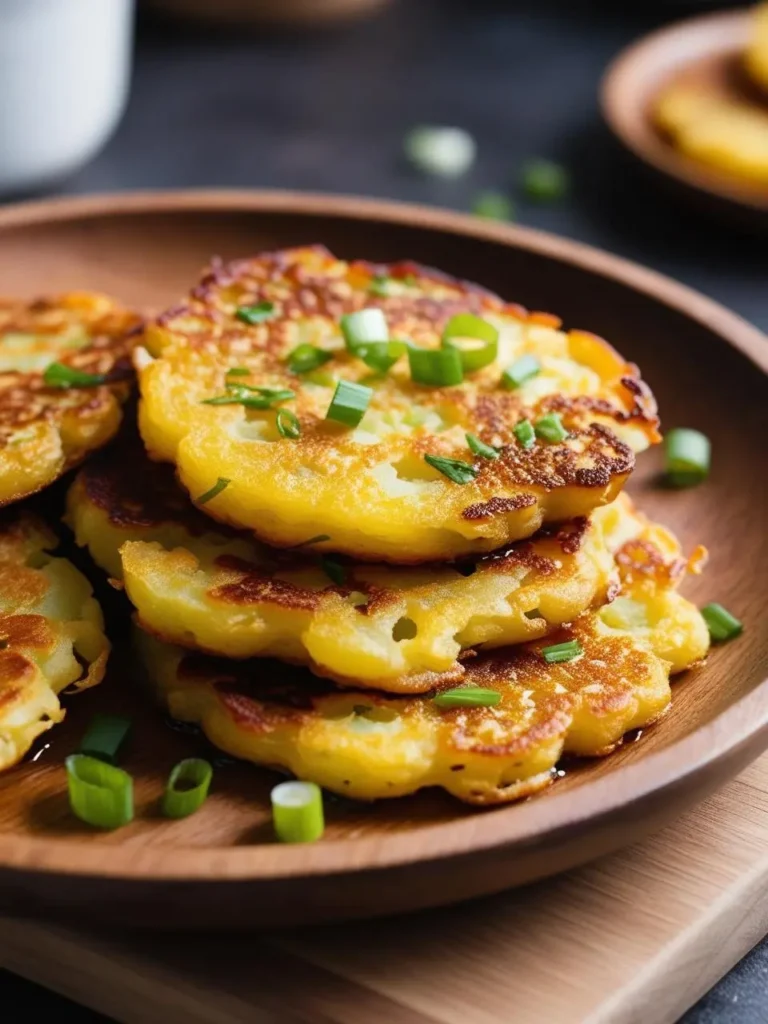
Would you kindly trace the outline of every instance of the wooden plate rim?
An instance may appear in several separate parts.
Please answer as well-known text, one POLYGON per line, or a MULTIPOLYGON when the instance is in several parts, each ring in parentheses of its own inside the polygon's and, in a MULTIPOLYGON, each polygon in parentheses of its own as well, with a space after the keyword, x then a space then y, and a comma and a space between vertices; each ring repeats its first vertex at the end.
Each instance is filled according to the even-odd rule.
MULTIPOLYGON (((746 183, 730 181, 725 173, 721 174, 678 153, 656 136, 655 129, 648 127, 654 141, 639 136, 633 127, 631 114, 636 112, 636 107, 629 111, 624 98, 626 81, 637 78, 637 68, 652 57, 658 48, 669 45, 677 38, 685 37, 692 31, 706 28, 719 42, 712 52, 729 50, 746 33, 746 23, 751 13, 750 7, 735 10, 718 11, 680 20, 649 33, 622 50, 609 66, 600 85, 600 103, 605 121, 624 146, 638 159, 656 170, 701 193, 762 213, 768 212, 768 193, 746 183)), ((638 105, 644 102, 645 96, 635 94, 638 105)))
MULTIPOLYGON (((422 841, 415 852, 412 831, 385 836, 322 842, 315 845, 190 848, 169 846, 90 846, 82 841, 16 836, 0 836, 0 869, 142 881, 151 880, 203 881, 258 880, 366 871, 420 862, 434 862, 476 852, 540 840, 588 823, 591 827, 653 794, 681 787, 745 745, 768 747, 768 678, 706 725, 664 750, 658 751, 562 795, 553 792, 544 800, 484 812, 452 822, 418 827, 422 841)), ((258 212, 313 216, 328 216, 394 223, 494 242, 572 265, 622 284, 702 324, 768 374, 768 342, 761 331, 714 301, 658 273, 586 245, 527 228, 495 223, 437 208, 348 196, 280 191, 200 190, 192 191, 118 193, 15 204, 0 210, 0 231, 50 222, 129 214, 201 212, 258 212)))

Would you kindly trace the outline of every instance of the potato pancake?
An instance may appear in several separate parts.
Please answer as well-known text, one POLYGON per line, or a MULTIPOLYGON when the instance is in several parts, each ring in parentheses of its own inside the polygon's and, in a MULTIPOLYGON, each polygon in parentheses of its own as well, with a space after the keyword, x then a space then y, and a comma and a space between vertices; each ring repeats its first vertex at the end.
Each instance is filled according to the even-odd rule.
POLYGON ((109 649, 100 608, 85 577, 67 560, 49 555, 59 541, 43 524, 29 514, 5 513, 0 524, 0 771, 20 761, 37 736, 65 717, 58 698, 64 689, 81 690, 99 683, 104 675, 109 649))
POLYGON ((578 520, 541 530, 536 536, 470 562, 403 567, 350 562, 314 554, 309 546, 293 552, 264 548, 249 535, 218 526, 190 504, 168 466, 149 462, 139 446, 127 446, 98 455, 80 471, 68 495, 68 521, 78 541, 111 576, 121 579, 145 629, 170 642, 234 658, 268 656, 306 665, 344 685, 364 685, 399 692, 419 692, 464 675, 463 652, 480 644, 495 647, 536 639, 602 602, 617 583, 616 564, 605 538, 632 533, 626 521, 634 516, 635 533, 646 527, 625 502, 626 514, 578 520))
POLYGON ((752 12, 753 22, 751 37, 744 56, 745 65, 747 72, 755 84, 768 94, 768 3, 764 2, 758 4, 752 12))
POLYGON ((657 124, 671 139, 676 148, 686 156, 715 170, 761 185, 768 185, 768 111, 760 104, 716 94, 709 94, 695 83, 674 83, 663 91, 657 102, 655 113, 657 124))
POLYGON ((486 805, 510 802, 548 786, 561 755, 602 756, 614 749, 628 730, 649 725, 661 716, 670 703, 669 664, 655 650, 671 653, 678 668, 694 663, 706 653, 709 637, 697 608, 675 593, 674 621, 662 621, 655 606, 651 572, 642 583, 629 583, 633 611, 622 626, 605 624, 603 612, 588 613, 549 640, 486 652, 467 662, 463 685, 480 687, 500 694, 496 706, 444 708, 433 699, 445 686, 427 696, 396 697, 367 690, 339 689, 302 671, 267 661, 234 662, 193 654, 137 631, 138 647, 162 703, 176 719, 199 724, 210 741, 229 754, 271 767, 280 767, 335 792, 363 800, 402 796, 427 786, 440 786, 465 802, 486 805), (576 639, 582 651, 574 660, 551 665, 541 653, 546 645, 576 639))
POLYGON ((320 534, 316 549, 344 553, 361 560, 409 563, 440 561, 490 551, 533 534, 544 523, 581 517, 616 497, 634 465, 634 453, 659 439, 655 401, 634 367, 595 334, 561 330, 557 317, 527 312, 482 289, 411 263, 383 266, 338 260, 320 246, 269 253, 228 264, 215 263, 183 303, 150 323, 137 358, 141 395, 140 428, 151 457, 176 463, 182 484, 195 502, 222 478, 227 483, 205 506, 205 513, 276 546, 294 546, 320 534), (365 346, 346 321, 347 344, 342 337, 341 317, 366 312, 365 346), (481 447, 469 449, 468 433, 481 447))
POLYGON ((121 405, 129 395, 132 377, 131 351, 141 324, 140 318, 101 294, 73 292, 30 302, 0 301, 0 505, 8 505, 44 488, 114 436, 121 421, 121 405), (45 371, 53 364, 62 364, 64 371, 46 383, 45 371))

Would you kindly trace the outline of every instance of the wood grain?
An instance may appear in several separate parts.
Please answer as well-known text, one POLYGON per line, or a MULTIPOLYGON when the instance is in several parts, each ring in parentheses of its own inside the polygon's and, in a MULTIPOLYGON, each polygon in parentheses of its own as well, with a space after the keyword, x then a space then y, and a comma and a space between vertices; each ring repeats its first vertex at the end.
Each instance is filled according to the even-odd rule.
MULTIPOLYGON (((632 842, 669 822, 747 764, 768 745, 768 625, 763 609, 768 550, 763 537, 768 508, 764 469, 768 411, 768 346, 762 334, 707 299, 651 272, 585 247, 533 232, 434 210, 364 200, 272 193, 192 193, 85 198, 25 205, 0 210, 0 270, 6 289, 24 294, 73 287, 102 288, 145 308, 173 302, 214 251, 226 257, 318 240, 345 256, 363 255, 383 261, 408 256, 482 283, 535 309, 556 310, 570 326, 596 329, 640 365, 659 398, 666 425, 698 426, 714 439, 713 475, 703 487, 684 493, 658 488, 659 452, 644 456, 631 486, 647 511, 676 529, 689 549, 701 541, 711 548, 711 567, 687 591, 695 601, 719 599, 745 619, 745 637, 714 652, 707 665, 676 682, 673 713, 609 759, 574 768, 542 797, 516 806, 476 814, 436 793, 369 806, 329 801, 329 832, 322 843, 295 848, 275 845, 268 823, 269 774, 241 765, 218 770, 215 791, 200 813, 182 822, 161 820, 155 808, 167 771, 178 757, 198 749, 195 740, 168 730, 147 698, 126 653, 119 648, 108 683, 71 705, 67 722, 49 734, 51 748, 0 780, 0 899, 7 909, 110 918, 135 925, 252 928, 412 910, 494 892, 557 872, 632 842), (62 758, 74 748, 91 713, 104 709, 127 711, 135 718, 136 739, 125 763, 136 779, 138 818, 118 833, 94 835, 73 822, 66 805, 62 758)), ((115 640, 126 617, 114 593, 103 591, 115 640)))
POLYGON ((516 1024, 671 1024, 768 930, 768 759, 764 758, 692 813, 644 843, 553 880, 460 907, 389 920, 242 938, 128 937, 0 918, 0 965, 128 1024, 265 1024, 300 1021, 329 1024, 493 1024, 514 1020, 516 1024))
POLYGON ((712 13, 688 19, 655 31, 624 50, 609 67, 601 87, 601 104, 606 121, 623 145, 664 181, 697 202, 701 208, 737 219, 744 225, 762 229, 768 228, 768 188, 710 168, 678 152, 657 128, 653 121, 652 106, 661 88, 674 81, 689 82, 699 89, 724 98, 754 101, 754 89, 741 70, 741 57, 749 37, 751 10, 712 13))

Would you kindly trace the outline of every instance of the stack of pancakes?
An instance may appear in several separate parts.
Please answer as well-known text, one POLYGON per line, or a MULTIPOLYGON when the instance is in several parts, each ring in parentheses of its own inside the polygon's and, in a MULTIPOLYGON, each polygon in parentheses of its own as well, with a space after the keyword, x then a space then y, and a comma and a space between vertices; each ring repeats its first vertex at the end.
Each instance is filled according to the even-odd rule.
POLYGON ((703 658, 710 640, 701 614, 676 588, 703 561, 700 548, 686 559, 674 535, 647 519, 622 492, 640 450, 659 440, 655 404, 637 369, 592 333, 562 331, 557 317, 529 313, 480 288, 413 264, 379 265, 339 260, 319 246, 273 253, 210 268, 185 300, 147 323, 134 352, 139 388, 138 422, 80 469, 68 493, 66 518, 78 542, 125 593, 135 612, 136 650, 161 702, 174 718, 198 724, 218 748, 358 799, 393 797, 436 785, 473 804, 494 804, 519 798, 547 785, 562 754, 600 756, 617 747, 626 732, 658 720, 670 703, 669 677, 703 658), (439 348, 446 323, 467 312, 498 329, 497 358, 450 387, 415 383, 404 355, 385 371, 375 370, 343 338, 342 317, 369 307, 383 311, 390 337, 427 350, 439 348), (340 380, 360 383, 373 391, 362 419, 354 427, 326 418, 340 380), (564 427, 562 439, 521 441, 516 426, 554 415, 564 427), (535 356, 538 371, 516 387, 503 380, 504 371, 525 355, 535 356), (577 655, 554 660, 548 648, 575 640, 577 655), (281 428, 280 409, 290 412, 291 431, 281 428), (453 459, 465 468, 446 476, 453 459))

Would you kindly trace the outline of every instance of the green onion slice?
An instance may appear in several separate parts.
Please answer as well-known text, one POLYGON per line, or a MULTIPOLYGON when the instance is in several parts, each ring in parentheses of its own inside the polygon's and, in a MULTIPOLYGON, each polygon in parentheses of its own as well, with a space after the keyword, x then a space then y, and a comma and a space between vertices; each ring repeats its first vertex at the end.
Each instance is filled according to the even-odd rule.
POLYGON ((510 199, 502 193, 491 191, 483 191, 476 196, 471 207, 471 212, 478 216, 493 220, 508 221, 514 219, 515 211, 514 205, 510 199))
POLYGON ((463 379, 462 356, 457 348, 427 349, 412 346, 408 346, 408 358, 412 380, 419 384, 438 387, 453 386, 461 383, 463 379))
POLYGON ((517 389, 523 384, 537 375, 541 370, 541 366, 538 360, 530 354, 526 354, 517 359, 511 366, 504 371, 501 378, 501 382, 504 387, 509 390, 517 389))
POLYGON ((484 443, 473 434, 467 432, 466 437, 467 443, 471 451, 478 456, 489 459, 494 460, 499 457, 499 452, 493 447, 484 443))
POLYGON ((275 834, 279 841, 289 843, 318 841, 324 831, 324 818, 322 792, 319 786, 313 783, 298 781, 288 781, 276 785, 271 792, 271 801, 275 834))
POLYGON ((337 385, 332 401, 326 414, 326 418, 350 427, 356 427, 361 421, 367 409, 373 394, 373 389, 350 381, 340 380, 337 385))
POLYGON ((743 632, 743 624, 721 605, 717 603, 710 603, 700 610, 706 623, 713 642, 723 642, 734 638, 743 632))
POLYGON ((226 378, 245 376, 249 376, 251 372, 248 367, 236 366, 228 369, 226 373, 226 378))
POLYGON ((355 354, 368 366, 379 374, 385 374, 402 356, 408 349, 408 345, 402 341, 393 340, 364 343, 356 347, 355 354))
POLYGON ((238 404, 248 408, 263 410, 270 409, 277 403, 289 400, 295 397, 295 393, 292 389, 237 384, 235 385, 228 385, 226 394, 203 400, 202 404, 215 405, 213 406, 238 404))
POLYGON ((536 436, 550 442, 560 442, 568 437, 568 431, 564 428, 559 413, 552 413, 544 416, 535 423, 534 426, 536 436))
POLYGON ((297 416, 290 410, 282 408, 278 410, 276 417, 276 424, 279 434, 286 439, 296 439, 300 437, 301 433, 300 423, 297 416))
POLYGON ((668 432, 664 439, 665 465, 666 478, 671 485, 678 487, 689 487, 700 483, 706 479, 709 473, 711 454, 711 445, 708 437, 699 431, 687 428, 677 428, 668 432))
POLYGON ((385 275, 376 275, 371 278, 368 287, 369 294, 379 297, 387 297, 389 294, 389 286, 392 279, 385 275))
POLYGON ((113 765, 117 764, 118 754, 131 728, 131 719, 122 716, 99 714, 92 719, 80 744, 79 752, 84 755, 102 760, 113 765))
POLYGON ((452 481, 459 484, 466 484, 475 479, 479 471, 471 464, 463 461, 434 455, 427 454, 423 457, 427 463, 452 481))
POLYGON ((405 137, 404 148, 407 159, 423 173, 449 178, 459 177, 468 171, 476 158, 476 144, 474 138, 462 128, 425 125, 413 128, 405 137))
POLYGON ((65 759, 70 806, 75 815, 81 820, 96 827, 107 829, 117 828, 130 822, 133 817, 133 779, 128 773, 99 759, 78 753, 70 756, 65 759))
POLYGON ((546 662, 551 664, 568 662, 578 657, 583 654, 583 649, 578 640, 571 640, 563 643, 552 645, 542 648, 541 652, 546 662))
POLYGON ((478 370, 494 362, 498 354, 498 330, 489 322, 472 314, 458 314, 451 318, 444 329, 441 342, 444 349, 454 349, 460 354, 463 370, 468 373, 478 370))
POLYGON ((529 420, 525 419, 518 422, 514 427, 513 432, 516 438, 523 448, 527 450, 534 446, 536 434, 533 426, 529 420))
POLYGON ((316 543, 325 542, 331 539, 331 536, 326 534, 320 534, 312 537, 291 547, 298 549, 316 543))
POLYGON ((568 172, 561 166, 548 160, 536 159, 528 162, 523 168, 522 181, 524 191, 529 198, 543 202, 554 201, 563 197, 569 189, 568 172))
POLYGON ((198 810, 207 797, 213 773, 212 765, 207 761, 199 758, 188 758, 181 761, 172 769, 167 782, 163 800, 163 813, 167 818, 184 818, 198 810))
POLYGON ((440 708, 473 707, 493 707, 501 701, 501 695, 498 691, 486 688, 470 686, 463 686, 444 691, 433 698, 433 703, 440 708))
POLYGON ((270 319, 274 316, 275 310, 274 303, 267 301, 262 301, 254 305, 237 307, 235 315, 238 319, 250 325, 257 325, 270 319))
POLYGON ((309 373, 317 369, 333 358, 332 353, 326 351, 307 343, 303 343, 294 348, 288 355, 287 360, 289 369, 292 373, 299 374, 309 373))
POLYGON ((320 564, 323 570, 333 583, 339 586, 343 586, 346 581, 347 575, 347 570, 341 563, 332 556, 325 555, 320 557, 320 564))
POLYGON ((351 352, 355 352, 358 346, 367 343, 385 341, 389 340, 389 331, 385 315, 381 309, 375 308, 367 308, 340 317, 340 327, 347 347, 351 352))
POLYGON ((231 482, 231 480, 227 478, 219 477, 215 485, 199 497, 196 502, 197 505, 206 504, 221 493, 231 482))
POLYGON ((47 366, 43 374, 43 380, 46 386, 64 389, 82 387, 94 387, 104 384, 108 378, 106 374, 94 374, 85 372, 58 362, 53 362, 47 366))

